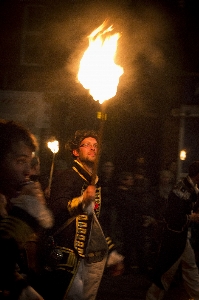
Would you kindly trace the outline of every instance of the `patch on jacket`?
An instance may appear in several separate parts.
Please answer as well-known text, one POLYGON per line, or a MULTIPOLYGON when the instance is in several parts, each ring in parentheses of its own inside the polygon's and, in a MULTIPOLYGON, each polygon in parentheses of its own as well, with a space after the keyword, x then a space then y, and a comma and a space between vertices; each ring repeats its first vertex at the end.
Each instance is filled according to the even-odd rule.
POLYGON ((178 197, 184 200, 189 200, 191 195, 192 194, 183 187, 179 188, 181 189, 177 188, 173 189, 173 193, 178 197))

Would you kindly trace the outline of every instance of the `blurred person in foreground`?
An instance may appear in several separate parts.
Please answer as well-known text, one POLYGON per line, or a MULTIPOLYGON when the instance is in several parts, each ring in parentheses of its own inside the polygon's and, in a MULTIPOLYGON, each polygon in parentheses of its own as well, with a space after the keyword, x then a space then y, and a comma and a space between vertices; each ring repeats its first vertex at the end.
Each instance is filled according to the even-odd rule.
POLYGON ((91 184, 93 172, 99 149, 98 137, 95 131, 77 130, 74 137, 69 143, 69 147, 74 159, 72 167, 66 170, 52 181, 51 196, 49 205, 53 212, 55 217, 54 238, 56 249, 60 259, 55 266, 51 273, 52 283, 52 290, 49 297, 56 297, 56 299, 94 300, 96 297, 105 266, 116 263, 123 258, 114 250, 114 245, 109 237, 105 237, 103 230, 99 222, 99 218, 101 207, 101 189, 98 183, 98 176, 95 176, 95 184, 91 184), (108 259, 108 252, 112 251, 108 259))
POLYGON ((37 244, 38 243, 41 231, 52 226, 53 222, 52 215, 45 205, 45 199, 39 184, 30 181, 31 167, 31 162, 33 154, 37 147, 37 142, 34 136, 24 127, 12 121, 0 120, 0 190, 2 202, 1 203, 0 238, 0 299, 29 300, 40 300, 44 298, 32 287, 36 282, 37 273, 39 266, 39 260, 37 244))
POLYGON ((181 267, 182 277, 185 288, 189 296, 195 300, 199 300, 199 276, 193 249, 190 244, 189 228, 192 222, 199 223, 199 208, 198 210, 199 202, 198 198, 199 170, 199 161, 195 161, 190 165, 188 175, 174 186, 168 197, 168 201, 165 216, 165 228, 163 233, 163 237, 157 262, 154 271, 153 283, 147 292, 146 300, 160 300, 164 298, 165 291, 168 290, 180 265, 181 267))

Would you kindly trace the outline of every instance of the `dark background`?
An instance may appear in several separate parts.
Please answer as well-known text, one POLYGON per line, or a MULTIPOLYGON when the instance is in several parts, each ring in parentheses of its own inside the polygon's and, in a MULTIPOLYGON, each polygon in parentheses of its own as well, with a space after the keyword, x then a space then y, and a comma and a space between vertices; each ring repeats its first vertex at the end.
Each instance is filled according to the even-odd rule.
MULTIPOLYGON (((19 91, 42 92, 45 96, 45 100, 50 106, 46 114, 49 120, 49 126, 40 130, 41 139, 40 152, 45 172, 49 170, 52 157, 51 153, 46 148, 46 139, 54 135, 60 142, 60 151, 55 159, 63 159, 70 163, 70 157, 65 148, 65 144, 69 137, 78 129, 89 128, 98 129, 101 121, 96 118, 97 111, 101 110, 99 103, 94 101, 88 93, 76 79, 79 62, 88 45, 88 35, 106 19, 121 36, 119 40, 116 62, 124 68, 124 73, 121 78, 116 96, 107 101, 106 108, 108 118, 105 124, 103 135, 104 143, 103 159, 109 159, 114 161, 118 170, 133 170, 139 157, 144 159, 147 174, 155 182, 157 178, 158 171, 166 165, 169 161, 178 159, 179 126, 180 118, 172 115, 172 109, 179 109, 183 105, 199 105, 198 90, 199 83, 199 12, 197 0, 173 0, 147 1, 143 0, 109 1, 74 0, 66 1, 52 1, 0 0, 0 91, 19 91)), ((195 141, 199 138, 191 135, 198 130, 198 117, 185 135, 191 143, 190 147, 196 149, 199 144, 195 141)), ((198 152, 193 151, 190 158, 198 159, 198 152)), ((29 122, 29 127, 34 130, 34 124, 29 122)), ((28 107, 24 107, 23 115, 27 113, 28 107)))

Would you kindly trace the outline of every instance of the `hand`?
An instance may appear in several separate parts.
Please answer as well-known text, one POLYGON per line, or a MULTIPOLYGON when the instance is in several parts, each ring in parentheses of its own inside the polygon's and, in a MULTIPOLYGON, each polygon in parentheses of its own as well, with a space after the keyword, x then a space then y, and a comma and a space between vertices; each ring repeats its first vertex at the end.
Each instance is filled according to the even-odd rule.
POLYGON ((194 222, 199 223, 199 213, 193 213, 190 215, 189 216, 190 221, 194 222))
POLYGON ((107 267, 111 267, 109 266, 114 265, 122 264, 124 259, 124 256, 118 253, 117 250, 113 250, 108 256, 107 261, 107 267))
POLYGON ((28 195, 36 197, 40 202, 44 204, 45 203, 45 199, 44 194, 42 190, 41 185, 39 182, 35 182, 31 181, 32 182, 29 182, 25 185, 22 187, 20 195, 28 195))
POLYGON ((83 203, 86 207, 90 205, 91 203, 95 201, 95 199, 96 187, 92 185, 89 185, 83 193, 83 199, 82 201, 83 203))
POLYGON ((124 261, 124 256, 120 254, 115 250, 113 250, 108 256, 107 261, 107 265, 106 265, 109 269, 111 276, 116 276, 121 275, 124 271, 124 266, 123 259, 124 261))

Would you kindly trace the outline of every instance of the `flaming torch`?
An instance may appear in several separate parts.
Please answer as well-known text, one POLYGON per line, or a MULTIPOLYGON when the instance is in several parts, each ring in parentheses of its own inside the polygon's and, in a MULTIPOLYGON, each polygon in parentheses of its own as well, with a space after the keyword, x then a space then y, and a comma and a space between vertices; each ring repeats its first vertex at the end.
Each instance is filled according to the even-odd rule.
POLYGON ((50 192, 52 181, 53 174, 54 168, 55 156, 56 154, 59 150, 59 142, 56 140, 52 141, 49 141, 47 144, 48 148, 52 151, 53 155, 51 167, 49 180, 48 189, 48 193, 49 195, 47 196, 50 196, 50 192))
MULTIPOLYGON (((99 132, 99 144, 101 144, 104 122, 106 118, 104 102, 112 98, 116 95, 120 76, 124 73, 123 68, 115 63, 115 59, 117 48, 117 42, 120 37, 120 33, 112 33, 113 29, 112 25, 107 28, 107 23, 106 21, 96 29, 88 36, 89 42, 89 46, 85 52, 81 60, 78 75, 78 79, 85 89, 88 89, 90 94, 96 102, 98 100, 102 107, 102 111, 99 115, 101 120, 99 132)), ((98 167, 99 159, 99 153, 98 153, 92 178, 92 184, 94 183, 98 167)))

